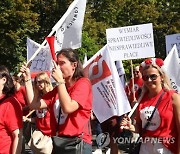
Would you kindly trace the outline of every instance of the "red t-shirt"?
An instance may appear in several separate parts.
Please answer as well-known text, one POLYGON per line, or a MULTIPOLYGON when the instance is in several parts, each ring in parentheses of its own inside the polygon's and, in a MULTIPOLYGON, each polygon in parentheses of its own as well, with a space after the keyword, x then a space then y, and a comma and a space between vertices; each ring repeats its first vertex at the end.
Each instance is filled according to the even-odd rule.
POLYGON ((55 130, 56 132, 54 125, 53 127, 53 123, 51 124, 52 121, 55 121, 53 116, 51 121, 51 116, 49 110, 50 109, 42 109, 40 110, 36 110, 36 127, 45 135, 51 136, 55 135, 55 130), (54 132, 53 130, 54 127, 54 132))
POLYGON ((12 144, 13 140, 12 136, 12 132, 16 130, 17 129, 21 129, 22 127, 22 114, 20 105, 17 102, 14 97, 9 97, 1 103, 0 104, 0 154, 8 154, 12 153, 12 144))
POLYGON ((19 90, 15 92, 15 95, 14 95, 17 99, 21 106, 22 106, 23 113, 24 116, 28 114, 29 112, 30 111, 26 109, 25 111, 23 108, 26 107, 28 105, 26 101, 26 90, 24 86, 21 86, 19 90))
MULTIPOLYGON (((86 77, 85 79, 84 77, 79 79, 76 83, 67 89, 70 96, 72 100, 74 100, 79 103, 80 106, 79 109, 74 112, 70 114, 64 114, 61 109, 61 112, 59 130, 59 136, 79 136, 83 133, 83 140, 88 143, 91 144, 91 131, 89 127, 88 128, 88 124, 90 117, 92 106, 92 87, 90 82, 86 77)), ((56 122, 58 121, 59 107, 59 101, 57 92, 57 88, 54 89, 54 90, 46 94, 43 98, 46 103, 51 110, 54 114, 54 117, 56 117, 56 122)))
MULTIPOLYGON (((175 121, 175 117, 173 112, 172 99, 172 94, 176 91, 172 90, 170 91, 165 91, 165 94, 164 94, 160 103, 154 114, 149 127, 148 127, 143 135, 143 137, 154 137, 161 138, 161 142, 163 142, 164 146, 174 153, 176 153, 178 135, 175 121)), ((148 120, 146 119, 150 117, 159 98, 162 92, 162 90, 158 95, 150 99, 149 100, 148 95, 145 94, 145 95, 139 105, 138 110, 140 114, 141 115, 139 115, 142 122, 142 129, 148 120)))

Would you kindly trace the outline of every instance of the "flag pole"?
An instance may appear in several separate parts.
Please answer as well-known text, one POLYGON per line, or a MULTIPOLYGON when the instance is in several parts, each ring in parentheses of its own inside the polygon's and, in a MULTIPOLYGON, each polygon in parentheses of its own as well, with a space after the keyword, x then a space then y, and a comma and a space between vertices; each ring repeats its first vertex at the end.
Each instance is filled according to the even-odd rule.
POLYGON ((138 99, 138 100, 133 107, 131 111, 128 115, 129 118, 131 118, 131 117, 135 111, 139 104, 142 99, 143 95, 144 97, 145 91, 143 90, 139 98, 138 99))
MULTIPOLYGON (((135 104, 131 110, 128 115, 129 118, 131 118, 131 117, 135 111, 143 97, 145 93, 145 90, 142 90, 142 92, 140 96, 135 104)), ((124 129, 124 126, 120 126, 121 129, 124 129)))
POLYGON ((132 89, 133 99, 133 103, 136 99, 135 96, 134 83, 134 76, 133 65, 132 60, 130 60, 131 64, 131 69, 132 83, 132 89))

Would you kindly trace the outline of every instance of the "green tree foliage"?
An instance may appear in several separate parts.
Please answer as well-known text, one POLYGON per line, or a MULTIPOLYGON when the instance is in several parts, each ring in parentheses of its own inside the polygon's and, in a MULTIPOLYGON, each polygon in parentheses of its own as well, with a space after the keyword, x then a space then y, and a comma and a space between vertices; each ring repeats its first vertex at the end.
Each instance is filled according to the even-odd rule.
POLYGON ((64 0, 36 0, 32 1, 33 4, 32 11, 36 12, 39 16, 38 21, 38 25, 40 25, 39 31, 36 33, 34 33, 34 35, 32 39, 37 42, 41 44, 45 38, 51 31, 53 27, 60 19, 63 15, 67 9, 69 5, 72 1, 70 3, 68 0, 62 1, 64 0))
MULTIPOLYGON (((93 12, 91 13, 93 20, 94 18, 97 22, 101 22, 106 23, 107 27, 110 28, 120 27, 140 24, 149 23, 153 23, 154 37, 156 56, 164 59, 166 57, 165 46, 165 36, 171 34, 179 33, 180 31, 180 14, 178 13, 179 7, 180 6, 179 1, 169 0, 171 1, 159 0, 133 0, 135 1, 127 0, 110 0, 112 1, 104 0, 100 0, 98 1, 94 0, 90 0, 91 4, 92 7, 93 5, 93 12)), ((124 66, 127 74, 130 78, 130 61, 123 61, 124 66)), ((134 65, 136 65, 140 63, 143 59, 139 59, 137 60, 133 60, 134 65)), ((105 40, 105 35, 104 38, 105 40)))
POLYGON ((95 0, 91 0, 91 4, 94 5, 94 12, 92 12, 93 19, 94 18, 95 18, 97 22, 102 22, 106 23, 109 27, 110 28, 120 27, 140 24, 149 23, 153 23, 154 35, 155 47, 156 53, 156 57, 166 58, 165 57, 165 36, 169 34, 179 33, 180 31, 180 19, 180 14, 178 13, 179 7, 179 1, 169 0, 171 1, 159 0, 133 0, 135 1, 127 0, 114 0, 110 1, 106 0, 99 0, 98 2, 95 0))
POLYGON ((2 64, 8 66, 11 70, 15 70, 17 65, 21 62, 25 60, 26 56, 26 37, 29 35, 33 35, 33 33, 37 31, 39 27, 36 23, 37 23, 38 14, 34 13, 30 10, 31 5, 30 1, 26 0, 7 0, 3 1, 0 1, 0 33, 1 37, 0 44, 0 58, 1 56, 0 64, 2 64))
MULTIPOLYGON (((85 52, 87 54, 89 59, 92 56, 101 48, 106 44, 106 29, 147 23, 153 23, 156 57, 165 58, 165 36, 171 34, 180 33, 180 28, 179 6, 180 1, 171 0, 167 1, 163 0, 110 0, 88 0, 83 28, 82 48, 78 49, 79 51, 81 60, 83 60, 85 52)), ((4 58, 0 60, 0 64, 6 64, 13 68, 22 61, 26 59, 26 38, 27 36, 40 44, 50 32, 52 28, 65 12, 73 0, 6 0, 1 2, 0 3, 0 31, 2 38, 0 41, 0 47, 1 51, 0 56, 4 58)), ((130 73, 130 63, 128 60, 123 62, 127 73, 130 73)), ((132 61, 136 65, 142 61, 142 58, 137 60, 132 61)))

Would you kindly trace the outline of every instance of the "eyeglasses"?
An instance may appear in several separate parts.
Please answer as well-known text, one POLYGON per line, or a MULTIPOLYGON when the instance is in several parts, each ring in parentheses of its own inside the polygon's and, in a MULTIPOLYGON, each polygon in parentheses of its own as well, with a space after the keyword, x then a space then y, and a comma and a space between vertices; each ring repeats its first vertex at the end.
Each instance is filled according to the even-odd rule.
POLYGON ((152 74, 150 75, 143 75, 142 78, 144 81, 148 81, 150 77, 151 81, 155 81, 156 80, 158 76, 159 76, 161 75, 152 74))
POLYGON ((35 82, 37 84, 41 84, 45 82, 44 80, 40 80, 35 82))
POLYGON ((141 71, 134 71, 134 74, 137 74, 141 71))

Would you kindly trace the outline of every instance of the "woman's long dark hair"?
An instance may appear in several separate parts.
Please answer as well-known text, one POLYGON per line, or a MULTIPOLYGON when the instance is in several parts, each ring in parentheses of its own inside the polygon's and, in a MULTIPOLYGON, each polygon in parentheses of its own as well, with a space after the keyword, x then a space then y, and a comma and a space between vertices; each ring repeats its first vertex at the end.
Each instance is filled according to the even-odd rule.
POLYGON ((7 68, 8 67, 6 67, 3 65, 1 65, 0 68, 0 78, 1 78, 5 77, 6 79, 6 83, 5 83, 3 88, 2 93, 6 95, 6 97, 8 97, 14 94, 15 92, 15 87, 11 76, 7 68))
POLYGON ((57 57, 62 54, 64 56, 71 62, 74 63, 72 62, 77 62, 77 66, 74 73, 72 78, 75 80, 77 80, 82 77, 84 77, 83 69, 82 64, 79 59, 79 57, 77 51, 70 48, 68 48, 60 50, 57 54, 57 57))

